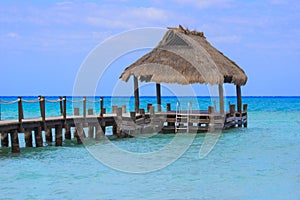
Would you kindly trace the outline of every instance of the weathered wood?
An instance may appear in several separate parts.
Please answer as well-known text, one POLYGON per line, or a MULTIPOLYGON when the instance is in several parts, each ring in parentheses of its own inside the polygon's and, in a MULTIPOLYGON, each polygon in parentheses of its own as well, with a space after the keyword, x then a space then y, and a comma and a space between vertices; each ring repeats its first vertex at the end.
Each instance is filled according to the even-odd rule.
POLYGON ((103 114, 104 105, 104 101, 103 97, 100 97, 100 116, 102 117, 104 113, 103 114))
POLYGON ((95 139, 98 140, 99 140, 105 136, 105 126, 100 126, 100 124, 97 124, 96 127, 96 134, 95 139))
POLYGON ((47 130, 45 132, 46 142, 52 143, 53 141, 52 128, 47 128, 47 130))
POLYGON ((135 105, 135 112, 138 113, 139 109, 139 92, 138 81, 137 77, 134 76, 134 91, 135 105))
POLYGON ((88 115, 93 115, 93 109, 88 109, 88 115))
POLYGON ((66 119, 67 112, 67 108, 66 101, 67 103, 67 98, 65 95, 63 98, 63 117, 65 121, 66 119))
POLYGON ((75 116, 79 116, 80 112, 79 114, 79 108, 74 108, 74 114, 75 116))
MULTIPOLYGON (((241 116, 242 108, 242 104, 241 91, 241 87, 240 85, 236 85, 237 101, 237 111, 239 114, 239 116, 241 116)), ((242 125, 241 121, 239 119, 238 121, 238 126, 241 127, 242 125)))
POLYGON ((33 147, 32 140, 32 130, 30 130, 28 129, 24 131, 25 139, 25 143, 26 147, 33 147))
POLYGON ((1 135, 1 146, 4 147, 8 147, 9 145, 8 133, 6 132, 2 132, 1 135))
POLYGON ((134 112, 130 112, 130 116, 131 120, 135 121, 136 119, 136 113, 134 112))
POLYGON ((23 129, 22 124, 22 119, 24 119, 23 107, 22 102, 22 97, 19 96, 18 99, 18 116, 19 126, 19 130, 21 133, 23 129))
POLYGON ((247 112, 248 104, 244 104, 243 107, 243 117, 244 115, 246 119, 245 120, 243 123, 243 126, 246 127, 247 127, 247 112))
POLYGON ((117 111, 117 120, 116 118, 117 122, 116 121, 117 125, 117 128, 116 133, 118 138, 122 138, 121 128, 122 122, 122 108, 118 108, 117 111))
POLYGON ((101 111, 102 116, 101 116, 102 118, 105 113, 106 115, 106 108, 102 108, 101 111))
POLYGON ((220 106, 219 104, 220 108, 220 113, 223 114, 224 114, 224 95, 223 88, 223 84, 219 84, 218 88, 219 90, 219 102, 220 106))
POLYGON ((150 106, 149 109, 150 116, 153 116, 154 114, 154 106, 150 106))
POLYGON ((214 132, 215 130, 215 126, 214 115, 215 111, 214 107, 210 106, 208 108, 209 122, 209 132, 214 132))
POLYGON ((58 146, 62 146, 62 142, 63 138, 62 137, 62 125, 60 124, 56 125, 55 126, 55 145, 58 146))
POLYGON ((168 102, 166 108, 167 112, 170 112, 171 110, 171 104, 169 103, 168 102))
POLYGON ((147 112, 149 112, 150 108, 152 105, 153 104, 148 103, 147 106, 147 112))
POLYGON ((41 127, 37 127, 35 128, 34 129, 35 141, 36 147, 42 147, 43 145, 42 133, 42 129, 41 127))
POLYGON ((65 139, 71 140, 71 129, 70 125, 66 124, 65 127, 65 139))
POLYGON ((232 104, 230 106, 230 115, 233 116, 234 116, 235 112, 235 106, 236 105, 232 104))
POLYGON ((76 126, 75 130, 74 131, 74 136, 77 140, 77 144, 83 144, 83 143, 85 136, 84 130, 82 125, 81 123, 77 123, 76 126))
POLYGON ((122 113, 126 113, 126 105, 122 105, 122 113))
POLYGON ((61 116, 65 115, 64 114, 63 100, 63 99, 60 95, 59 99, 60 109, 61 116))
POLYGON ((145 109, 139 109, 139 112, 144 118, 145 114, 145 109))
POLYGON ((83 97, 83 117, 86 118, 86 97, 83 97))
POLYGON ((112 113, 115 114, 117 113, 118 106, 112 106, 112 113))
POLYGON ((161 112, 161 87, 160 83, 156 83, 156 90, 157 102, 157 106, 158 112, 161 112))
POLYGON ((45 109, 46 111, 45 106, 45 97, 43 96, 39 96, 40 112, 42 120, 43 125, 42 126, 43 129, 46 130, 46 113, 45 109))
POLYGON ((19 139, 18 136, 18 130, 14 130, 16 131, 13 131, 10 133, 11 137, 12 149, 12 153, 20 153, 19 139))
POLYGON ((94 126, 93 125, 89 125, 88 128, 88 137, 90 138, 94 138, 94 126))
POLYGON ((243 104, 243 112, 247 112, 248 104, 243 104))

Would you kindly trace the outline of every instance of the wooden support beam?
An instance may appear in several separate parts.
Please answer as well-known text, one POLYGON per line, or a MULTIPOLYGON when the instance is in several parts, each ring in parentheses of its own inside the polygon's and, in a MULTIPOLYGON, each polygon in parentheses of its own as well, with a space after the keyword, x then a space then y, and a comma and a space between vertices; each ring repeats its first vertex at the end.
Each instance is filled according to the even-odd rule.
POLYGON ((171 110, 171 104, 169 103, 168 102, 166 108, 167 112, 170 112, 171 110))
POLYGON ((35 129, 34 127, 34 131, 35 139, 36 147, 42 147, 43 145, 42 132, 42 128, 40 127, 36 127, 35 129))
POLYGON ((63 138, 62 137, 62 125, 60 124, 56 125, 55 126, 55 145, 58 146, 62 146, 62 142, 63 138))
POLYGON ((122 105, 122 113, 126 113, 126 105, 122 105))
POLYGON ((2 132, 1 135, 1 147, 8 147, 9 145, 8 133, 6 132, 2 132))
POLYGON ((46 132, 45 130, 46 142, 52 143, 53 141, 52 128, 47 128, 46 132))
POLYGON ((153 104, 148 103, 147 106, 147 112, 149 112, 150 108, 152 105, 153 104))
POLYGON ((105 126, 103 127, 104 126, 100 126, 100 124, 97 124, 96 127, 96 132, 95 139, 98 140, 99 140, 105 136, 105 126))
POLYGON ((118 108, 117 111, 117 116, 116 120, 117 128, 116 133, 118 138, 122 138, 121 128, 122 122, 122 108, 118 108))
POLYGON ((80 112, 79 114, 79 108, 74 108, 74 114, 75 116, 79 116, 80 112))
POLYGON ((19 96, 18 99, 18 113, 19 127, 19 131, 22 132, 23 130, 22 123, 22 119, 24 119, 24 116, 22 102, 22 97, 19 96))
POLYGON ((86 97, 83 97, 83 117, 86 118, 86 97))
POLYGON ((14 130, 16 131, 11 132, 11 137, 12 149, 12 153, 20 153, 19 139, 18 136, 18 130, 14 130))
MULTIPOLYGON (((241 87, 240 85, 236 85, 237 101, 237 110, 239 117, 242 117, 242 113, 241 115, 242 109, 242 104, 241 91, 241 87)), ((238 127, 242 127, 242 124, 240 120, 238 122, 238 127)))
POLYGON ((134 76, 134 91, 135 105, 135 112, 138 113, 139 109, 139 93, 138 82, 138 78, 134 76))
POLYGON ((223 84, 219 84, 218 88, 219 90, 219 100, 220 112, 223 116, 224 112, 224 97, 223 84))
POLYGON ((161 87, 160 83, 156 83, 156 90, 157 102, 157 106, 158 112, 161 112, 161 87))
POLYGON ((208 108, 209 122, 209 127, 208 131, 210 132, 214 132, 215 130, 215 125, 214 116, 215 110, 213 106, 209 106, 208 108))
POLYGON ((66 124, 65 127, 65 139, 71 140, 71 129, 70 125, 66 124))
POLYGON ((66 106, 67 102, 66 104, 67 100, 66 96, 64 96, 63 99, 63 116, 64 120, 66 120, 67 112, 67 104, 66 106))
POLYGON ((45 105, 45 97, 43 96, 39 96, 40 110, 41 117, 42 119, 42 124, 43 122, 42 126, 43 130, 46 130, 46 120, 45 105))
POLYGON ((63 103, 63 99, 60 95, 59 99, 60 107, 60 111, 62 117, 64 114, 64 108, 63 103))
POLYGON ((100 116, 102 117, 104 113, 103 114, 104 105, 104 101, 103 97, 100 97, 100 116))
POLYGON ((25 143, 26 147, 33 147, 32 140, 32 130, 30 129, 28 129, 24 131, 25 137, 25 143))
POLYGON ((89 125, 88 128, 88 137, 90 138, 94 138, 94 126, 93 125, 89 125))

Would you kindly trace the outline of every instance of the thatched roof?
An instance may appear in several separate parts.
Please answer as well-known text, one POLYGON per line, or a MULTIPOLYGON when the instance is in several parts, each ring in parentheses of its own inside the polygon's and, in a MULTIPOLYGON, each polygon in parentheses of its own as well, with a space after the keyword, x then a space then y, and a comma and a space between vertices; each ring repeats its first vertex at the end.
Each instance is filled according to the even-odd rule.
POLYGON ((127 82, 131 75, 140 78, 140 81, 161 83, 162 82, 168 83, 189 84, 197 83, 206 84, 212 84, 233 83, 237 85, 245 85, 247 81, 247 77, 244 71, 233 61, 228 58, 210 44, 206 39, 203 33, 204 32, 190 31, 179 26, 179 28, 167 28, 169 29, 157 46, 149 53, 145 55, 124 70, 120 77, 123 80, 127 82))

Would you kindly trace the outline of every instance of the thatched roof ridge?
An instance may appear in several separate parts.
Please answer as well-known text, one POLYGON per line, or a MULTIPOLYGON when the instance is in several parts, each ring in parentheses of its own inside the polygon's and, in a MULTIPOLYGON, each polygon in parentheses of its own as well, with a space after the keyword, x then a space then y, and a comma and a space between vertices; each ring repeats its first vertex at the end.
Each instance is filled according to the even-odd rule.
POLYGON ((233 61, 224 55, 210 44, 206 39, 203 32, 191 31, 180 26, 177 28, 167 28, 169 29, 156 47, 149 53, 145 55, 124 70, 120 77, 127 82, 131 75, 141 78, 140 81, 161 83, 160 82, 170 83, 187 84, 199 83, 202 84, 212 84, 233 83, 237 85, 245 85, 247 81, 247 77, 244 71, 233 61))

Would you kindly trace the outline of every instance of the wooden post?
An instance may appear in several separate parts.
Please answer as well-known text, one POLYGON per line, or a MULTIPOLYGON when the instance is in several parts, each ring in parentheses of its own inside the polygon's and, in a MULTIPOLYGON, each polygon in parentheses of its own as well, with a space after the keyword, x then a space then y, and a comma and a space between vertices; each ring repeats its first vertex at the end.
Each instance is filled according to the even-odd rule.
POLYGON ((167 109, 166 107, 168 113, 169 112, 171 111, 171 104, 169 103, 167 103, 167 109))
POLYGON ((149 103, 147 105, 147 112, 151 111, 150 110, 150 107, 153 105, 149 103))
POLYGON ((215 110, 213 106, 209 106, 208 108, 209 122, 209 127, 208 131, 210 132, 214 132, 215 130, 214 114, 215 111, 213 110, 215 110))
POLYGON ((74 108, 74 114, 75 116, 79 116, 79 108, 74 108))
POLYGON ((71 140, 71 129, 70 125, 66 124, 65 125, 65 139, 71 140))
POLYGON ((88 109, 88 115, 93 115, 93 109, 88 109))
POLYGON ((94 138, 94 126, 93 125, 89 125, 88 128, 88 137, 90 138, 94 138))
POLYGON ((223 84, 219 84, 219 88, 218 86, 219 92, 219 102, 220 106, 219 104, 220 108, 220 114, 223 115, 224 113, 224 95, 223 88, 223 84))
POLYGON ((134 91, 135 105, 135 112, 138 113, 139 109, 139 94, 138 81, 137 77, 134 76, 134 91))
POLYGON ((39 96, 40 110, 42 121, 43 125, 42 126, 43 130, 46 130, 46 120, 45 105, 45 97, 43 96, 39 96))
POLYGON ((66 120, 67 110, 67 106, 66 105, 67 99, 65 95, 63 98, 63 116, 64 120, 66 120))
POLYGON ((85 120, 86 117, 86 97, 83 97, 83 116, 85 120))
POLYGON ((161 112, 161 87, 160 83, 156 83, 156 90, 157 102, 157 106, 158 112, 161 112))
POLYGON ((55 145, 58 146, 62 146, 62 138, 63 140, 62 135, 62 125, 60 124, 56 125, 55 126, 55 145))
POLYGON ((6 132, 2 132, 1 135, 1 147, 8 147, 9 145, 8 133, 6 132))
POLYGON ((103 109, 104 104, 103 97, 100 97, 100 116, 102 117, 104 113, 103 112, 103 111, 104 107, 103 109))
POLYGON ((112 113, 115 114, 117 113, 118 106, 112 106, 112 113))
POLYGON ((63 101, 63 99, 60 95, 59 99, 60 107, 60 111, 62 117, 64 114, 63 101))
MULTIPOLYGON (((236 85, 237 101, 237 112, 239 113, 239 117, 242 117, 242 113, 241 115, 242 109, 242 104, 241 91, 241 87, 240 85, 236 85)), ((241 121, 239 120, 238 122, 238 126, 241 127, 242 125, 241 121)))
POLYGON ((243 107, 243 115, 241 115, 246 117, 246 118, 244 122, 243 121, 243 126, 246 127, 247 127, 247 119, 248 121, 247 116, 247 112, 248 104, 244 104, 243 107))
POLYGON ((231 104, 233 105, 230 105, 230 115, 233 116, 235 115, 235 104, 231 104))
POLYGON ((48 142, 52 143, 53 141, 52 128, 49 128, 49 126, 45 132, 46 140, 46 142, 48 142))
POLYGON ((24 131, 25 137, 25 141, 26 147, 32 147, 33 146, 32 141, 32 130, 29 129, 28 131, 28 129, 24 131))
POLYGON ((117 111, 117 122, 116 120, 117 126, 117 131, 116 129, 117 136, 118 138, 122 138, 121 128, 122 122, 122 108, 118 108, 117 111))
POLYGON ((106 108, 102 108, 101 112, 102 116, 105 114, 106 114, 106 108))
POLYGON ((18 130, 16 130, 12 132, 11 135, 12 151, 12 153, 20 153, 19 141, 18 136, 18 130))
POLYGON ((22 124, 22 119, 24 119, 23 109, 22 102, 22 97, 19 96, 18 99, 18 114, 19 126, 19 130, 21 133, 23 129, 22 124))
POLYGON ((34 131, 35 139, 36 147, 42 147, 43 145, 42 132, 42 128, 40 127, 36 127, 35 129, 34 127, 34 131))
POLYGON ((105 127, 104 125, 104 129, 103 131, 103 127, 99 125, 101 124, 99 122, 96 126, 96 134, 95 139, 98 140, 99 140, 104 137, 105 133, 105 127))
POLYGON ((126 105, 122 105, 122 113, 126 113, 126 105))
POLYGON ((152 106, 149 107, 149 111, 151 118, 154 114, 154 107, 152 106))

